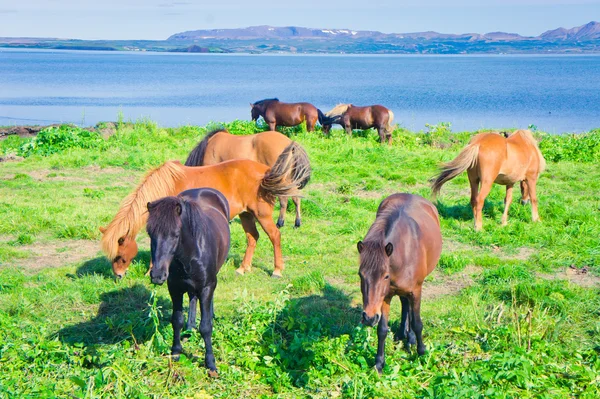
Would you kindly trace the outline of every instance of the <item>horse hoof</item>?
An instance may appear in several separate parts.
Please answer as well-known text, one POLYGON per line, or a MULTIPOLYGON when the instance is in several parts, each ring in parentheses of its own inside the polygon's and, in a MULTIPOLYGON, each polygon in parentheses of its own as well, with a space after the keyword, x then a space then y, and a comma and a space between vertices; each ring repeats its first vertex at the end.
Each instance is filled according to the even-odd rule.
POLYGON ((273 278, 277 278, 278 279, 282 278, 281 272, 277 271, 274 271, 271 277, 273 278))
POLYGON ((278 221, 276 224, 277 228, 280 228, 284 226, 284 221, 278 221))
POLYGON ((172 354, 171 357, 172 361, 177 362, 180 360, 180 354, 172 354))
POLYGON ((527 205, 531 202, 528 200, 521 200, 521 204, 523 205, 527 205))
POLYGON ((244 274, 244 270, 241 266, 240 268, 236 269, 235 274, 236 272, 236 276, 237 275, 243 276, 244 274))
POLYGON ((217 378, 219 377, 218 373, 216 369, 214 370, 210 370, 209 368, 208 373, 209 377, 213 378, 217 378))
POLYGON ((301 226, 301 222, 300 220, 296 220, 295 223, 294 227, 297 228, 299 228, 301 226))

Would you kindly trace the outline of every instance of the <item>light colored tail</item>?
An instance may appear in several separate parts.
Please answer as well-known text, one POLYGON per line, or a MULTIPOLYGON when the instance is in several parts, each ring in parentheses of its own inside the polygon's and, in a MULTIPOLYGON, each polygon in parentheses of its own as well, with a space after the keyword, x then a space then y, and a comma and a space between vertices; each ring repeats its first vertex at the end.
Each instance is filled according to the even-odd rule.
POLYGON ((441 188, 446 182, 454 178, 468 169, 473 167, 477 162, 479 151, 479 144, 470 144, 464 149, 463 149, 455 159, 447 163, 441 165, 442 170, 439 174, 431 180, 432 184, 432 192, 434 197, 438 195, 441 188))
POLYGON ((390 110, 388 110, 389 117, 388 120, 386 127, 386 131, 390 134, 393 130, 393 128, 392 124, 394 119, 394 115, 392 111, 390 110))

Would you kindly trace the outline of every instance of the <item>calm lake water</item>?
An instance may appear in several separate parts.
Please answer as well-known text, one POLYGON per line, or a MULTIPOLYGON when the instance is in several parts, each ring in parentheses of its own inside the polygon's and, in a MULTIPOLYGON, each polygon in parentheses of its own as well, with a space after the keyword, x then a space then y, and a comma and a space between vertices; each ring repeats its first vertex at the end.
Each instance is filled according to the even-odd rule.
POLYGON ((23 50, 0 49, 0 125, 66 122, 88 125, 116 119, 121 110, 126 120, 149 118, 164 126, 174 126, 250 118, 249 102, 274 96, 286 102, 307 101, 326 111, 338 103, 371 104, 379 103, 393 109, 397 122, 410 129, 421 130, 426 123, 451 122, 454 131, 488 128, 526 127, 531 123, 551 133, 583 131, 600 126, 600 56, 352 56, 346 55, 318 56, 296 55, 220 55, 23 50))

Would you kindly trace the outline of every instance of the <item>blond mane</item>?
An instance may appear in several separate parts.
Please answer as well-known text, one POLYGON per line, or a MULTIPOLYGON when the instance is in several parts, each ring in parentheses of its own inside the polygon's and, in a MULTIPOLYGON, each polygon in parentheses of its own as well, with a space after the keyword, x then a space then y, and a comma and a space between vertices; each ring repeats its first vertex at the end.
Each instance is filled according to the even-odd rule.
POLYGON ((118 251, 118 240, 122 237, 127 236, 134 239, 146 221, 148 216, 147 211, 147 203, 169 195, 173 195, 175 188, 177 182, 185 178, 185 173, 182 165, 179 162, 169 161, 150 171, 134 191, 123 200, 117 213, 106 229, 101 240, 102 249, 110 260, 114 259, 117 255, 118 251))
POLYGON ((345 113, 352 105, 353 104, 339 104, 335 106, 335 107, 325 114, 328 117, 332 117, 339 116, 345 113))
POLYGON ((539 148, 538 142, 537 141, 530 130, 518 130, 513 133, 513 135, 519 134, 534 146, 537 151, 539 159, 539 173, 540 173, 544 171, 546 166, 546 162, 544 157, 539 148))

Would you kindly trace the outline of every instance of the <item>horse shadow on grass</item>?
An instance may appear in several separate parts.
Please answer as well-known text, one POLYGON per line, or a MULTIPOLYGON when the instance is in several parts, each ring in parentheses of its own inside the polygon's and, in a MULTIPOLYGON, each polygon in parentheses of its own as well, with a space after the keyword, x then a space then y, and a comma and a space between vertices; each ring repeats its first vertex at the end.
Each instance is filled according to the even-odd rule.
MULTIPOLYGON (((60 341, 69 344, 82 344, 86 347, 94 347, 100 345, 112 344, 126 340, 131 340, 136 344, 140 344, 149 340, 155 332, 156 327, 150 313, 152 307, 151 302, 151 293, 144 285, 137 284, 132 286, 103 293, 100 296, 101 303, 95 317, 87 321, 63 328, 57 334, 60 341)), ((157 296, 156 308, 160 310, 160 326, 168 325, 170 313, 172 306, 170 301, 157 296)))
MULTIPOLYGON (((473 221, 473 212, 470 204, 468 200, 458 205, 449 205, 438 199, 436 206, 440 217, 464 221, 473 221)), ((484 201, 483 213, 484 217, 495 218, 497 214, 502 214, 504 205, 502 202, 486 200, 484 201)))
MULTIPOLYGON (((341 290, 330 285, 326 284, 321 293, 290 299, 277 315, 273 322, 266 327, 262 334, 262 344, 260 350, 263 356, 275 357, 279 359, 277 367, 281 367, 281 372, 286 374, 292 384, 297 387, 305 387, 309 382, 308 369, 326 368, 330 363, 328 350, 336 351, 347 351, 357 327, 360 323, 361 309, 352 306, 351 297, 341 290), (349 336, 351 340, 337 340, 345 335, 349 336)), ((276 386, 280 381, 273 381, 276 386)))

